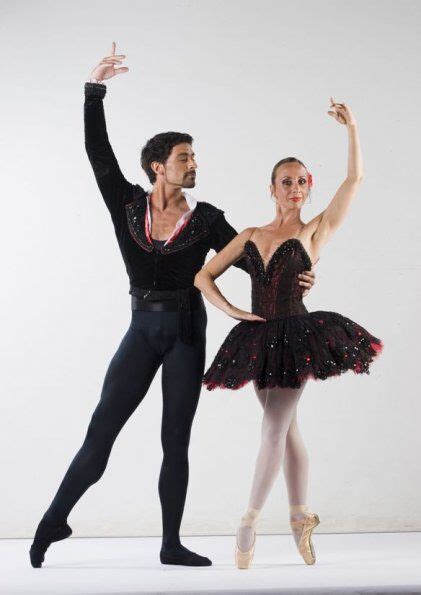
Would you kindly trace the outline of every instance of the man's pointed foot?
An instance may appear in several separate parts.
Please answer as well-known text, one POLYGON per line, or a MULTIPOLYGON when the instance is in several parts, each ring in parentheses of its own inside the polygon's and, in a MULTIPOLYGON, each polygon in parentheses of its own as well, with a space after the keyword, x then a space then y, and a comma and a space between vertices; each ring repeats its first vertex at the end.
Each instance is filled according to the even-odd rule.
POLYGON ((51 544, 51 543, 65 539, 72 534, 72 530, 68 524, 66 523, 59 525, 51 525, 45 521, 41 521, 38 527, 32 544, 30 550, 30 561, 33 568, 40 568, 45 558, 45 553, 51 544))
POLYGON ((212 562, 209 558, 197 554, 180 545, 179 546, 169 548, 162 548, 160 554, 160 559, 162 564, 176 565, 193 566, 197 567, 202 566, 211 566, 212 562))

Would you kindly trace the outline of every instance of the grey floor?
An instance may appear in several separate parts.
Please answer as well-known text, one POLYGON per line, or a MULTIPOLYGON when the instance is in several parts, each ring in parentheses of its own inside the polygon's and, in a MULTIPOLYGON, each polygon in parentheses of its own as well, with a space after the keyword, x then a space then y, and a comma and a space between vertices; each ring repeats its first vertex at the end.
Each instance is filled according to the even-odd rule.
POLYGON ((0 593, 6 595, 59 595, 64 594, 115 595, 188 593, 201 595, 232 594, 357 594, 421 594, 421 533, 329 534, 312 535, 318 560, 314 566, 306 566, 297 552, 291 536, 258 536, 254 564, 250 570, 237 570, 233 563, 234 537, 192 537, 184 539, 184 543, 193 550, 213 558, 213 566, 209 568, 193 568, 161 566, 158 559, 159 538, 73 538, 51 545, 43 569, 31 569, 27 553, 31 541, 24 539, 0 539, 0 593))

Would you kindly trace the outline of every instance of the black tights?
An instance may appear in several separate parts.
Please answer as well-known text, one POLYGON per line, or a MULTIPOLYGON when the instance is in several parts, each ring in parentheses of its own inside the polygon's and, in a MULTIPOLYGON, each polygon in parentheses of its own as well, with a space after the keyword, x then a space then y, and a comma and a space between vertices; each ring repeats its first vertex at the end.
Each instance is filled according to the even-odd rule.
POLYGON ((64 523, 76 503, 89 487, 100 479, 105 470, 113 444, 121 429, 143 399, 158 369, 162 363, 163 412, 161 437, 164 457, 159 479, 159 492, 162 510, 163 530, 163 546, 170 548, 179 544, 179 531, 184 508, 188 481, 188 450, 191 427, 200 394, 205 358, 206 311, 202 308, 193 312, 194 345, 187 345, 178 338, 178 312, 153 312, 133 311, 131 324, 110 364, 106 374, 100 400, 92 416, 84 443, 74 458, 44 518, 51 523, 64 523))

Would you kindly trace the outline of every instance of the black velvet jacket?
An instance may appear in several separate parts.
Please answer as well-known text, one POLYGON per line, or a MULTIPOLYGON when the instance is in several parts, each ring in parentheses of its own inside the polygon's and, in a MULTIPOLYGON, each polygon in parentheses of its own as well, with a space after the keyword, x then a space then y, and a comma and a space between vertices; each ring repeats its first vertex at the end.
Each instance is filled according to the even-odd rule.
MULTIPOLYGON (((108 138, 103 105, 103 101, 106 91, 105 85, 90 83, 85 83, 84 121, 85 125, 85 147, 102 195, 111 215, 120 249, 125 263, 131 286, 146 289, 166 290, 183 289, 193 286, 195 275, 203 266, 207 253, 211 248, 217 251, 221 250, 238 232, 226 221, 223 211, 206 202, 198 202, 187 224, 176 238, 166 246, 157 249, 147 238, 145 233, 146 193, 144 189, 127 181, 121 171, 108 138)), ((245 258, 234 264, 247 272, 245 258)))

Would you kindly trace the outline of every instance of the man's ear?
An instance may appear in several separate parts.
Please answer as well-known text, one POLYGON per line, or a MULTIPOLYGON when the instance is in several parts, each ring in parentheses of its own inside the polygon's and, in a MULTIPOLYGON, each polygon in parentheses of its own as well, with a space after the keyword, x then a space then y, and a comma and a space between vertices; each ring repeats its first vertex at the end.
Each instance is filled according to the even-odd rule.
POLYGON ((164 165, 161 163, 157 161, 153 161, 151 164, 151 168, 156 175, 160 175, 164 174, 165 170, 164 165))

